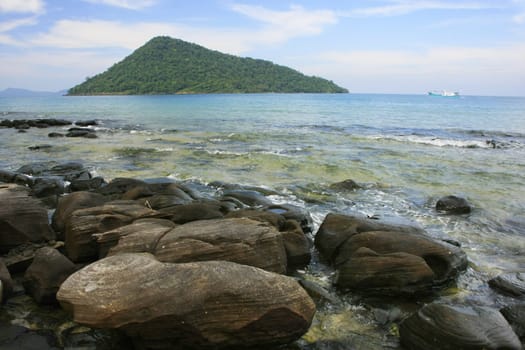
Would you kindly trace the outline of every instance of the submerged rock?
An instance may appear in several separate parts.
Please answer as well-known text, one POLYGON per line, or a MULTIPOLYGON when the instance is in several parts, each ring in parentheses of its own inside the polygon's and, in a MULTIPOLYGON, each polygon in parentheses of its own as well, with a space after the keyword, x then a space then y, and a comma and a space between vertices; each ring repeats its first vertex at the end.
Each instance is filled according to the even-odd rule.
POLYGON ((504 274, 498 276, 494 278, 489 281, 489 285, 493 288, 503 293, 511 295, 517 297, 525 296, 525 273, 521 272, 512 273, 504 274))
POLYGON ((512 327, 515 332, 522 340, 525 340, 525 302, 520 304, 512 305, 507 306, 500 310, 500 311, 507 320, 512 327))
POLYGON ((464 307, 433 303, 425 306, 401 323, 399 330, 401 343, 406 350, 443 350, 447 349, 454 350, 458 349, 475 350, 492 349, 521 350, 522 346, 517 336, 503 316, 496 310, 483 307, 464 307))
POLYGON ((463 198, 451 195, 440 198, 436 204, 436 210, 444 212, 448 214, 466 214, 471 212, 471 207, 467 200, 463 198))
POLYGON ((103 259, 90 265, 69 277, 62 285, 57 296, 62 306, 72 313, 75 321, 95 328, 118 328, 133 338, 139 348, 169 349, 173 348, 196 349, 211 348, 215 349, 256 346, 264 347, 288 343, 298 338, 309 329, 315 310, 315 305, 306 292, 294 279, 252 267, 224 261, 214 261, 179 264, 161 263, 149 254, 121 254, 103 259))
POLYGON ((331 184, 329 187, 330 189, 338 191, 354 191, 361 188, 355 181, 350 179, 346 179, 346 180, 336 183, 331 184))

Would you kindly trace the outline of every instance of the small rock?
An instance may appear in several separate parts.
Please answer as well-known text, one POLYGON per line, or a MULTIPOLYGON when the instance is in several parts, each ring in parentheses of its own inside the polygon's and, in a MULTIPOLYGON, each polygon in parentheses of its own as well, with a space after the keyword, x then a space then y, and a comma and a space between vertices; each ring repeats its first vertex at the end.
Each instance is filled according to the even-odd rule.
POLYGON ((493 288, 506 294, 511 295, 517 297, 525 296, 525 273, 516 272, 516 273, 503 274, 494 278, 489 281, 489 285, 493 288))
POLYGON ((471 207, 469 203, 463 198, 451 195, 450 196, 446 196, 439 199, 436 204, 436 210, 444 212, 448 214, 466 214, 471 212, 471 207))

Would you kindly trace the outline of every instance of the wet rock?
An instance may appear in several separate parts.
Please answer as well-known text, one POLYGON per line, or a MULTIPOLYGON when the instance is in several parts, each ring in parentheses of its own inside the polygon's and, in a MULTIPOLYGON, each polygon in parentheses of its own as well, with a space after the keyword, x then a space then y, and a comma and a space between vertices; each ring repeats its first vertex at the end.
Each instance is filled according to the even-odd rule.
POLYGON ((450 196, 446 196, 439 199, 436 204, 436 210, 450 214, 466 214, 471 212, 471 207, 469 203, 463 198, 451 195, 450 196))
POLYGON ((33 262, 26 271, 24 277, 24 287, 27 293, 33 297, 38 304, 51 304, 56 303, 56 294, 63 281, 70 275, 76 271, 76 266, 56 249, 49 247, 43 247, 36 252, 33 262))
MULTIPOLYGON (((141 186, 145 186, 146 184, 145 182, 140 180, 127 178, 115 178, 107 185, 100 188, 96 192, 106 196, 110 196, 113 198, 119 198, 126 192, 135 187, 141 186)), ((130 199, 128 198, 122 198, 125 199, 130 199)))
POLYGON ((49 150, 54 147, 51 145, 37 145, 33 146, 29 146, 28 149, 33 151, 42 150, 49 150))
POLYGON ((254 209, 241 209, 239 210, 231 211, 224 217, 229 218, 241 218, 243 217, 262 222, 265 222, 271 225, 280 231, 285 227, 286 219, 281 215, 270 211, 266 211, 254 209))
MULTIPOLYGON (((65 233, 65 223, 67 219, 75 210, 80 209, 101 206, 109 200, 102 195, 97 193, 80 191, 81 192, 75 192, 60 198, 58 201, 57 207, 52 217, 52 226, 57 233, 65 233)), ((60 234, 59 238, 63 238, 60 234)))
POLYGON ((16 173, 20 173, 28 175, 36 176, 41 175, 48 173, 51 168, 56 164, 52 162, 38 162, 36 163, 27 164, 19 168, 16 172, 16 173))
POLYGON ((522 346, 518 338, 504 317, 496 310, 480 307, 464 307, 433 303, 425 306, 400 324, 400 336, 401 344, 408 350, 479 349, 498 349, 521 350, 522 346))
POLYGON ((318 305, 326 302, 335 303, 337 302, 337 298, 329 292, 324 288, 318 284, 309 280, 299 279, 298 281, 301 285, 307 292, 310 296, 318 305))
POLYGON ((176 227, 164 234, 158 236, 150 235, 148 231, 144 231, 122 237, 117 246, 110 250, 110 254, 125 252, 142 252, 147 251, 153 253, 159 261, 176 263, 211 260, 226 260, 257 267, 279 273, 285 273, 287 268, 287 258, 281 234, 270 225, 244 218, 232 218, 230 219, 222 219, 195 221, 176 227))
POLYGON ((304 232, 312 232, 312 219, 309 212, 302 208, 289 204, 281 204, 277 205, 271 205, 264 210, 278 214, 282 216, 288 220, 293 220, 297 221, 300 225, 304 232))
POLYGON ((16 174, 16 173, 6 170, 1 170, 0 168, 0 182, 9 183, 15 182, 14 181, 16 174))
POLYGON ((11 277, 11 275, 5 264, 3 259, 1 257, 0 259, 0 285, 1 283, 0 290, 0 304, 8 298, 10 297, 13 291, 13 281, 11 277))
POLYGON ((241 202, 246 206, 255 207, 269 206, 273 204, 270 200, 258 191, 250 190, 226 190, 223 194, 223 200, 229 198, 233 198, 241 202))
POLYGON ((500 311, 512 327, 515 332, 520 338, 523 342, 525 339, 525 303, 520 304, 512 305, 507 306, 500 310, 500 311))
POLYGON ((403 224, 396 224, 368 217, 358 214, 347 215, 335 214, 330 213, 326 216, 315 237, 315 245, 325 259, 330 261, 334 261, 338 250, 343 243, 355 234, 370 231, 391 231, 413 233, 421 233, 425 232, 420 227, 403 224))
POLYGON ((64 137, 66 136, 62 133, 56 132, 52 132, 48 134, 48 137, 53 138, 57 138, 64 137))
POLYGON ((183 224, 194 221, 201 220, 206 220, 223 218, 224 215, 222 209, 223 208, 220 202, 216 201, 208 201, 204 202, 196 202, 188 204, 178 205, 166 208, 160 210, 161 212, 170 214, 170 220, 178 224, 183 224))
POLYGON ((76 121, 75 124, 75 125, 83 127, 90 126, 94 126, 99 125, 98 121, 93 119, 93 120, 76 121))
POLYGON ((337 183, 334 183, 329 186, 330 189, 338 191, 354 191, 361 188, 354 180, 348 179, 337 183))
POLYGON ((86 128, 78 128, 74 127, 76 128, 70 128, 65 136, 68 137, 74 137, 93 138, 97 138, 96 131, 92 129, 86 128))
POLYGON ((41 178, 36 178, 33 185, 31 189, 31 193, 34 197, 38 198, 55 197, 55 198, 59 195, 63 194, 65 191, 65 185, 62 179, 54 177, 43 177, 41 178))
POLYGON ((311 246, 310 242, 297 221, 293 220, 287 220, 281 232, 287 258, 288 269, 301 268, 308 265, 311 259, 311 255, 310 250, 311 246))
POLYGON ((90 177, 88 170, 81 163, 75 162, 69 162, 57 164, 56 162, 38 162, 36 163, 26 164, 18 169, 16 173, 44 177, 59 177, 65 181, 71 181, 77 179, 89 179, 90 177))
POLYGON ((98 246, 92 234, 108 231, 123 226, 127 225, 138 219, 152 217, 161 217, 163 214, 145 207, 133 201, 126 201, 122 200, 105 203, 101 206, 82 209, 78 209, 71 214, 66 220, 65 229, 65 240, 67 256, 74 262, 84 262, 96 259, 98 256, 98 246))
POLYGON ((493 288, 505 294, 511 295, 517 297, 525 296, 525 273, 521 272, 517 272, 515 273, 503 274, 498 276, 494 278, 489 281, 489 285, 493 288))
POLYGON ((0 185, 0 253, 4 253, 15 247, 28 242, 39 242, 51 240, 56 238, 48 223, 48 218, 47 211, 40 202, 29 195, 28 190, 24 187, 13 184, 0 185))
POLYGON ((105 185, 106 185, 104 178, 100 177, 94 177, 94 178, 82 180, 75 180, 71 181, 69 188, 72 192, 81 191, 89 191, 96 190, 100 188, 105 185))
POLYGON ((119 328, 134 339, 137 347, 163 349, 181 348, 188 349, 215 349, 256 346, 265 347, 288 343, 298 338, 309 329, 315 310, 315 305, 301 286, 291 278, 252 267, 224 261, 214 261, 179 264, 161 263, 149 254, 122 254, 103 259, 70 276, 62 285, 57 296, 62 306, 72 313, 75 321, 95 328, 119 328))

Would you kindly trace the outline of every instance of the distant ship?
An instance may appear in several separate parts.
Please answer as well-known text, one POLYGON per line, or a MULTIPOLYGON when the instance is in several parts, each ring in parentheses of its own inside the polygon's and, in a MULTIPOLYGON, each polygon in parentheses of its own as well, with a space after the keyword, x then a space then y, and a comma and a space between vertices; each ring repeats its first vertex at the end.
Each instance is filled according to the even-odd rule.
POLYGON ((444 90, 440 91, 430 91, 429 90, 428 95, 433 96, 452 97, 457 97, 459 96, 459 92, 452 92, 444 90))

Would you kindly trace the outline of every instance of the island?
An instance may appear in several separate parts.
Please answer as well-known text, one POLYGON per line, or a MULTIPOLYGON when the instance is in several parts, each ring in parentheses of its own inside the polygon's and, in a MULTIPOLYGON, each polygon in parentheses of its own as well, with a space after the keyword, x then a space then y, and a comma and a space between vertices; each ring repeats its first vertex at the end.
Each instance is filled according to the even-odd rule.
POLYGON ((326 79, 313 76, 307 76, 293 69, 264 60, 240 57, 211 50, 196 44, 165 36, 160 36, 152 39, 106 71, 90 78, 69 90, 67 95, 121 95, 235 93, 347 93, 347 90, 326 79))

